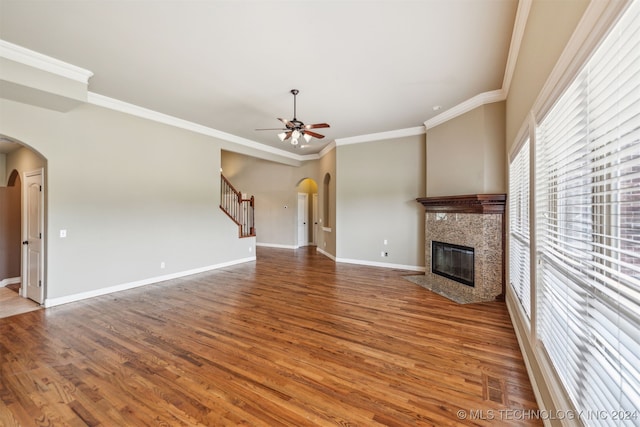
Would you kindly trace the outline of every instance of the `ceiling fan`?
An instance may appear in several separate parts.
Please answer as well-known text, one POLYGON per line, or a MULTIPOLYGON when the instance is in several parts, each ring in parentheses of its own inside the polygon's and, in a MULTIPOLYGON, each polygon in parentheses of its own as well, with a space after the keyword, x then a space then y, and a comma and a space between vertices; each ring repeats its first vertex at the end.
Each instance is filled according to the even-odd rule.
POLYGON ((303 137, 307 143, 313 138, 321 139, 325 136, 310 130, 312 129, 323 128, 328 128, 331 126, 326 123, 319 123, 306 125, 296 118, 296 97, 299 92, 296 88, 290 91, 294 97, 294 110, 293 119, 289 120, 281 118, 277 118, 285 125, 285 128, 257 129, 255 130, 282 130, 283 132, 278 134, 279 139, 283 141, 291 139, 291 145, 298 146, 300 137, 303 137))

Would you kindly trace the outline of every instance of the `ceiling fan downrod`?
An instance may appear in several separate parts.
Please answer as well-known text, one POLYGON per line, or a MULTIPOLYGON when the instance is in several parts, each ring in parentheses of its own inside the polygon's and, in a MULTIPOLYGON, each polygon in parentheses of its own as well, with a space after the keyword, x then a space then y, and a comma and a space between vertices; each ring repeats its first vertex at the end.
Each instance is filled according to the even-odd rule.
POLYGON ((297 121, 296 106, 296 101, 297 95, 299 92, 299 90, 297 89, 293 89, 290 91, 294 96, 294 111, 292 123, 293 121, 294 123, 297 121))

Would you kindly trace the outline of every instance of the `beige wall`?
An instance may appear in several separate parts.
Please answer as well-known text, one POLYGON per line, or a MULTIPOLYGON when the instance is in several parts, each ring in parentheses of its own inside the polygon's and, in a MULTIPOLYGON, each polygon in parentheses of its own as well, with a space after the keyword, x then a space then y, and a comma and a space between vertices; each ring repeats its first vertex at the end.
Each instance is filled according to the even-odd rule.
POLYGON ((506 118, 506 135, 507 147, 512 145, 520 128, 524 122, 549 75, 556 63, 589 3, 589 0, 533 0, 522 41, 507 100, 506 118))
POLYGON ((15 170, 19 173, 22 179, 24 173, 47 167, 46 166, 46 160, 39 154, 28 147, 24 146, 7 155, 7 179, 13 170, 15 170))
POLYGON ((7 181, 9 174, 6 169, 6 159, 7 157, 5 153, 0 153, 0 187, 2 187, 7 185, 7 181))
POLYGON ((238 190, 254 196, 256 200, 256 212, 257 244, 290 247, 295 247, 297 242, 296 225, 298 185, 303 178, 312 178, 318 186, 320 222, 317 243, 319 250, 340 260, 353 260, 365 263, 399 265, 415 268, 424 267, 424 208, 414 200, 425 195, 425 139, 421 136, 343 146, 330 151, 320 159, 306 162, 299 167, 291 166, 226 151, 222 153, 223 173, 238 190), (325 194, 324 179, 328 173, 330 177, 329 194, 325 194), (329 218, 324 218, 324 203, 329 205, 329 218), (388 251, 389 257, 380 257, 382 251, 388 251), (388 245, 382 245, 386 238, 388 245))
POLYGON ((20 271, 21 263, 20 254, 22 246, 21 241, 21 178, 18 177, 13 186, 0 187, 0 282, 6 279, 14 279, 20 277, 21 273, 20 271))
POLYGON ((336 191, 338 178, 336 174, 337 168, 337 148, 331 150, 318 161, 319 174, 318 181, 319 189, 321 230, 319 234, 318 248, 328 254, 334 257, 336 256, 336 236, 339 230, 336 221, 336 191), (329 177, 328 195, 324 183, 325 177, 329 177), (326 218, 325 211, 325 204, 328 212, 328 218, 326 218))
POLYGON ((319 169, 317 161, 304 162, 300 167, 271 161, 229 151, 223 150, 221 156, 223 173, 238 191, 255 197, 256 244, 287 247, 295 247, 297 243, 297 198, 300 182, 307 178, 314 180, 319 188, 321 183, 319 169))
POLYGON ((151 279, 243 260, 250 258, 254 239, 237 239, 237 227, 219 210, 219 194, 220 142, 212 138, 91 105, 84 105, 64 114, 7 100, 0 100, 0 132, 34 148, 46 158, 46 201, 48 229, 45 236, 48 264, 45 272, 46 298, 51 299, 92 292, 151 279), (66 229, 68 233, 65 239, 59 237, 59 229, 66 229), (160 262, 165 262, 166 268, 160 269, 160 262))
POLYGON ((424 266, 424 208, 415 200, 425 194, 425 135, 342 146, 337 147, 336 198, 337 257, 342 260, 353 260, 365 263, 391 264, 417 268, 424 266), (388 257, 380 256, 383 251, 388 252, 388 257), (382 244, 386 238, 388 245, 382 244))
POLYGON ((505 102, 499 102, 482 106, 433 128, 427 130, 426 169, 426 197, 506 192, 505 149, 505 102))

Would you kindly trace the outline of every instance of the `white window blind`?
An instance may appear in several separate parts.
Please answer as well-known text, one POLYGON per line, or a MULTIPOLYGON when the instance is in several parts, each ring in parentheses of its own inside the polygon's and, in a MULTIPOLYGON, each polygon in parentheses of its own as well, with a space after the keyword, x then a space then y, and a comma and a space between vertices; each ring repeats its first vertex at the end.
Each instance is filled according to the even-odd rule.
POLYGON ((529 320, 531 316, 530 279, 530 247, 529 214, 530 159, 529 152, 529 139, 528 137, 509 165, 509 228, 510 232, 509 251, 509 274, 511 287, 518 299, 529 320))
MULTIPOLYGON (((640 411, 640 2, 634 1, 579 74, 540 123, 536 132, 536 186, 537 300, 537 330, 539 339, 576 409, 586 411, 640 411)), ((621 421, 609 416, 582 421, 589 425, 640 425, 640 420, 621 421)))

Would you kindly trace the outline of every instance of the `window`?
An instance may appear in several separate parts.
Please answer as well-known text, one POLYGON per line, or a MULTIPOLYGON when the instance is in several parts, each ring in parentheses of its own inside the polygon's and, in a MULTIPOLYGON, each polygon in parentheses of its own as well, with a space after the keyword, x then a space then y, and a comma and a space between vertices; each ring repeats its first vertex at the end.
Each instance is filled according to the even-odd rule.
POLYGON ((531 317, 530 254, 529 211, 529 189, 530 171, 529 138, 527 138, 512 161, 509 166, 509 228, 510 232, 509 251, 509 264, 510 284, 522 307, 529 321, 531 317))
MULTIPOLYGON (((579 411, 634 411, 640 407, 640 49, 640 2, 631 2, 631 6, 577 76, 538 125, 535 142, 536 162, 535 174, 537 329, 538 337, 561 382, 579 411)), ((598 425, 619 425, 620 421, 609 418, 588 421, 598 425)))

